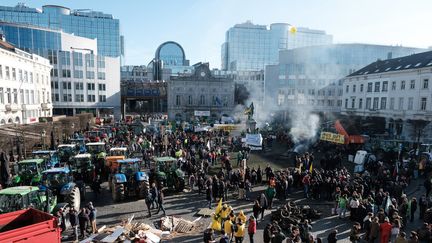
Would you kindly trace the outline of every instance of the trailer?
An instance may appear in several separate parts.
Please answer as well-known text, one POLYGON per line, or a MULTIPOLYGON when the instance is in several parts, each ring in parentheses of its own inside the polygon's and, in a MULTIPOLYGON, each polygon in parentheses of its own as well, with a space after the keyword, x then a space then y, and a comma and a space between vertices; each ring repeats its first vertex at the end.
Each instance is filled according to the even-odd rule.
POLYGON ((33 208, 20 210, 0 215, 0 242, 19 242, 21 243, 26 242, 30 243, 37 242, 61 242, 61 230, 58 223, 58 219, 51 215, 33 208))

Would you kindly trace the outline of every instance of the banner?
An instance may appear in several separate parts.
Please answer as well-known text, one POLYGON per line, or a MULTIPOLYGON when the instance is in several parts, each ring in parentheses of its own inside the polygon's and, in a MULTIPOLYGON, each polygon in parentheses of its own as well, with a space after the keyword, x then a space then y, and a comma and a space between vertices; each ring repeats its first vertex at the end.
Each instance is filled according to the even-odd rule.
POLYGON ((194 112, 194 116, 210 116, 210 111, 201 111, 195 110, 194 112))
POLYGON ((246 139, 245 143, 250 146, 259 147, 261 147, 263 139, 261 134, 246 134, 246 139))
POLYGON ((345 139, 344 135, 328 132, 321 132, 320 139, 320 140, 327 141, 340 144, 344 144, 345 143, 345 139))
POLYGON ((230 132, 231 131, 236 129, 237 127, 236 125, 228 124, 214 124, 214 128, 217 129, 222 129, 222 130, 230 132))

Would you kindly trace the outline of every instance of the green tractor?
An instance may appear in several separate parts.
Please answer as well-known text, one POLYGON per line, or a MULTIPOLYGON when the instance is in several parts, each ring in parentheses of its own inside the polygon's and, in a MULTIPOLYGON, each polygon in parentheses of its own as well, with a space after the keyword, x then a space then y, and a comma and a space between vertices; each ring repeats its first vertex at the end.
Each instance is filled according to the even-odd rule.
POLYGON ((91 155, 92 154, 86 153, 82 154, 78 154, 74 156, 71 160, 70 165, 69 167, 72 172, 75 182, 79 183, 80 182, 87 184, 91 184, 94 180, 96 176, 95 166, 92 162, 91 155))
POLYGON ((17 168, 15 168, 16 174, 12 179, 13 185, 39 185, 40 182, 42 177, 42 171, 47 169, 48 168, 45 160, 43 159, 31 159, 27 160, 24 160, 17 163, 17 168))
POLYGON ((57 208, 62 206, 57 204, 57 198, 52 196, 45 191, 39 189, 39 187, 31 186, 18 186, 16 187, 11 187, 1 190, 0 191, 0 213, 6 213, 15 211, 31 207, 50 213, 56 211, 57 208))
POLYGON ((116 172, 111 175, 110 187, 112 192, 112 197, 114 202, 122 201, 125 197, 136 196, 141 199, 146 198, 149 192, 149 180, 148 175, 144 172, 140 170, 140 160, 136 158, 119 160, 113 163, 117 163, 116 172))
POLYGON ((59 202, 63 202, 68 204, 73 207, 78 211, 80 210, 81 199, 85 197, 84 192, 85 194, 85 187, 83 184, 75 183, 71 171, 66 167, 59 168, 52 168, 43 172, 42 175, 42 186, 47 188, 52 191, 55 196, 57 196, 59 202))
POLYGON ((185 184, 184 173, 181 169, 177 168, 177 159, 173 157, 159 157, 154 159, 155 167, 151 173, 151 181, 156 183, 160 189, 163 187, 173 188, 177 191, 183 191, 185 184))
POLYGON ((87 153, 91 154, 92 161, 95 166, 95 170, 98 175, 101 175, 101 177, 106 179, 107 178, 109 173, 107 168, 105 168, 106 151, 104 142, 93 142, 85 144, 87 153))

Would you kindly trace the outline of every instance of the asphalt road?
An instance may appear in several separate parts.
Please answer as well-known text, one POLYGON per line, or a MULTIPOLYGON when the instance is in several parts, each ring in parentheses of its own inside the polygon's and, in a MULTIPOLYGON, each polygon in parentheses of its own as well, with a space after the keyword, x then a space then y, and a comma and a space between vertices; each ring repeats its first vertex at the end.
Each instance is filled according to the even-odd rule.
MULTIPOLYGON (((138 200, 130 199, 124 202, 118 203, 113 203, 112 199, 107 187, 107 183, 104 183, 102 193, 96 199, 92 192, 89 192, 87 199, 92 201, 98 211, 97 223, 99 228, 104 225, 108 226, 119 225, 124 220, 134 215, 134 221, 137 221, 156 226, 160 219, 163 213, 155 214, 157 210, 152 210, 152 217, 147 217, 147 210, 144 200, 138 200)), ((312 223, 313 228, 311 233, 316 237, 321 237, 325 243, 328 234, 334 227, 338 229, 340 242, 348 242, 348 236, 353 223, 346 219, 340 219, 336 216, 330 216, 332 202, 318 201, 310 199, 304 199, 301 191, 295 191, 288 200, 293 200, 299 204, 307 204, 323 213, 322 218, 312 223)), ((187 192, 166 194, 165 199, 165 206, 167 215, 175 215, 188 220, 194 220, 198 218, 196 214, 200 209, 206 207, 205 193, 200 195, 195 191, 193 192, 187 192)), ((243 200, 236 200, 231 193, 226 203, 233 207, 237 213, 242 209, 247 216, 252 215, 252 202, 243 200)), ((179 234, 174 238, 165 242, 202 242, 202 231, 197 234, 179 234)), ((410 197, 415 196, 419 198, 424 190, 422 186, 423 180, 418 179, 411 182, 405 193, 410 197)), ((271 221, 270 211, 266 210, 264 221, 259 220, 255 237, 255 242, 263 242, 263 229, 267 223, 271 221)), ((409 232, 416 229, 421 226, 421 221, 416 219, 414 223, 409 223, 405 231, 409 232)), ((259 186, 254 189, 252 198, 256 198, 265 188, 265 186, 259 186)), ((210 218, 202 218, 201 221, 205 226, 210 224, 210 218)), ((276 208, 283 203, 275 199, 274 208, 276 208)), ((249 237, 245 236, 244 242, 249 242, 249 237)))

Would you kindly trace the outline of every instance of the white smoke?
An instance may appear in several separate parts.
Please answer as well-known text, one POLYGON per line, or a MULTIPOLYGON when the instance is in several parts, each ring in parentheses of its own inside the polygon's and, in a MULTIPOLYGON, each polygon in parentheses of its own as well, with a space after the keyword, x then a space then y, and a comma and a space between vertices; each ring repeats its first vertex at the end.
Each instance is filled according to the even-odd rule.
POLYGON ((295 144, 303 142, 314 142, 319 128, 319 122, 320 120, 318 115, 307 112, 299 111, 293 111, 290 116, 291 124, 290 134, 292 139, 295 144))

